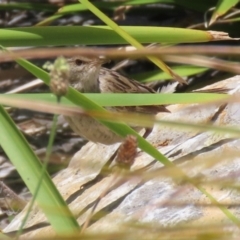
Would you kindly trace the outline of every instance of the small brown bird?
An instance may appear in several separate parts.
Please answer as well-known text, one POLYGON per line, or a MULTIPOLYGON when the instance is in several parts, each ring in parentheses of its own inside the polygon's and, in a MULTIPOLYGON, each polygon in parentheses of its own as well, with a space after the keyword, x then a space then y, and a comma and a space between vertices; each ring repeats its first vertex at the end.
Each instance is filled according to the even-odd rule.
MULTIPOLYGON (((98 58, 90 58, 79 56, 67 60, 70 71, 69 81, 71 86, 83 93, 156 93, 154 90, 139 82, 120 75, 118 72, 102 67, 102 64, 106 61, 98 58)), ((72 117, 67 116, 65 117, 72 129, 78 134, 91 141, 109 145, 123 140, 123 138, 106 127, 91 117, 81 115, 72 117)), ((106 107, 107 110, 118 112, 131 112, 154 115, 160 112, 170 112, 165 107, 160 105, 161 106, 147 106, 113 107, 106 107)), ((132 127, 137 131, 142 128, 137 127, 132 127)))

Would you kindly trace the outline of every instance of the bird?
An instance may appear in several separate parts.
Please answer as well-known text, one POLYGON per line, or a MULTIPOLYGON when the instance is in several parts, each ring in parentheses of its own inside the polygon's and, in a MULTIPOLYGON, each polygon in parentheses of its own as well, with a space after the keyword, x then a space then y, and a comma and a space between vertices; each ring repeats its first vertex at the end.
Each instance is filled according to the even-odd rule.
MULTIPOLYGON (((149 93, 158 94, 153 89, 137 81, 122 75, 116 71, 101 66, 106 63, 106 59, 96 58, 91 58, 83 56, 77 56, 67 59, 67 63, 69 66, 69 84, 74 88, 82 93, 133 93, 141 93, 139 94, 149 93)), ((80 115, 78 116, 65 116, 65 118, 74 132, 92 142, 108 145, 123 141, 123 137, 114 132, 92 117, 84 115, 80 115)), ((105 107, 108 110, 114 112, 125 112, 123 113, 131 112, 144 114, 155 115, 160 112, 170 112, 164 105, 153 105, 151 106, 137 106, 105 107)), ((139 131, 143 127, 135 126, 131 126, 134 130, 139 131)), ((151 130, 147 129, 144 135, 148 135, 151 130)))

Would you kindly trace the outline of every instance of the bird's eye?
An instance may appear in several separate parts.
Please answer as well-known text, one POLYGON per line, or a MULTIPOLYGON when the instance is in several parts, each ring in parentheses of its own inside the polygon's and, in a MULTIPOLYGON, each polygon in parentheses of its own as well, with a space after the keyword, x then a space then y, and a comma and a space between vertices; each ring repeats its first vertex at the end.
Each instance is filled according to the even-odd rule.
POLYGON ((76 59, 75 62, 76 65, 79 66, 83 64, 83 61, 79 59, 76 59))

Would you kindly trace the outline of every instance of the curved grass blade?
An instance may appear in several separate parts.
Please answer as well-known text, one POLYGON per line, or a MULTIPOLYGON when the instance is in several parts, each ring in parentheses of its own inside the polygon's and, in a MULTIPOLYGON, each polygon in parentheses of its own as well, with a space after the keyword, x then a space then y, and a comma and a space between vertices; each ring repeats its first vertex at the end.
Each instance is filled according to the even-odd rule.
MULTIPOLYGON (((0 143, 5 152, 13 163, 21 177, 23 179, 31 193, 34 194, 39 180, 42 166, 39 160, 34 153, 23 136, 19 131, 16 126, 12 120, 0 105, 0 127, 1 131, 0 138, 0 143)), ((79 228, 78 224, 51 180, 47 172, 44 172, 44 176, 42 180, 42 184, 36 199, 38 205, 42 209, 50 223, 56 232, 60 234, 66 234, 70 235, 78 232, 79 228)))
MULTIPOLYGON (((138 42, 135 38, 130 35, 132 34, 128 34, 124 29, 120 27, 113 21, 97 8, 91 3, 87 0, 81 0, 82 3, 89 8, 90 12, 91 11, 105 23, 118 34, 130 44, 138 49, 144 49, 144 46, 138 42)), ((187 84, 186 81, 177 74, 168 66, 162 61, 159 58, 151 56, 147 56, 147 58, 151 61, 157 66, 174 79, 181 83, 183 83, 187 84)))

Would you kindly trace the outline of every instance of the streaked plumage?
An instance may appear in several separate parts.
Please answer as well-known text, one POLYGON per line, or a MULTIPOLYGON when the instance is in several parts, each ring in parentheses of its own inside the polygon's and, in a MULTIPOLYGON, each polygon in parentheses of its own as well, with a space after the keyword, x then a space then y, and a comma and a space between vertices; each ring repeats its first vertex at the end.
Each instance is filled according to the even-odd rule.
MULTIPOLYGON (((75 57, 68 60, 68 64, 70 65, 70 84, 75 88, 81 92, 88 93, 156 93, 154 90, 145 85, 121 75, 118 72, 102 67, 104 61, 100 59, 92 59, 85 57, 75 57)), ((66 117, 73 130, 87 139, 94 142, 99 142, 105 144, 112 144, 121 141, 123 138, 117 135, 94 119, 84 116, 80 116, 78 117, 66 117)), ((133 106, 131 107, 110 107, 108 110, 120 112, 131 112, 155 115, 159 112, 170 112, 163 106, 133 106)))

